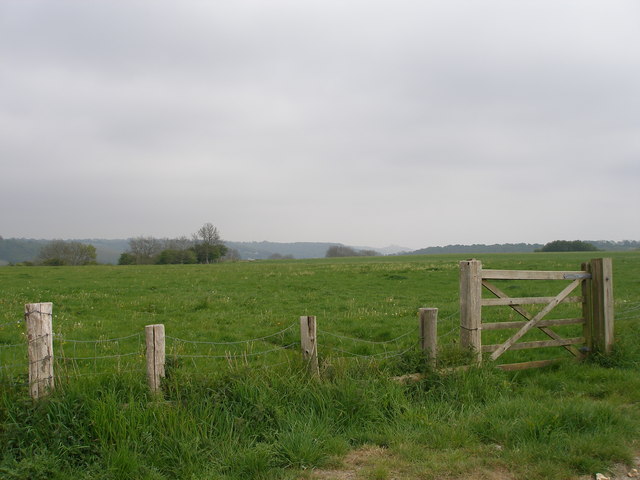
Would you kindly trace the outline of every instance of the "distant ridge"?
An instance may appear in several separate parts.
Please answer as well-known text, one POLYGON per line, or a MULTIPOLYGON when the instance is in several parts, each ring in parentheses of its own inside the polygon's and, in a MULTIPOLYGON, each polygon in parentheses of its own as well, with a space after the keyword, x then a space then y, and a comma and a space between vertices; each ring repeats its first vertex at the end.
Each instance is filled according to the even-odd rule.
POLYGON ((246 242, 228 241, 222 240, 227 247, 238 251, 242 259, 267 259, 274 255, 278 255, 285 256, 289 255, 299 259, 308 258, 319 258, 324 257, 328 248, 332 246, 342 245, 338 243, 316 242, 302 242, 284 243, 264 241, 256 242, 246 242))
MULTIPOLYGON (((291 256, 298 259, 325 257, 328 248, 332 246, 348 246, 337 242, 298 242, 284 243, 264 241, 254 242, 223 241, 228 247, 238 251, 241 259, 266 259, 276 256, 291 256)), ((540 244, 516 243, 486 245, 482 244, 464 245, 453 245, 428 247, 413 251, 397 246, 392 246, 381 248, 356 246, 352 247, 358 249, 374 250, 384 255, 464 254, 485 253, 526 253, 531 252, 544 246, 540 244)), ((37 257, 42 246, 51 241, 43 239, 5 238, 0 237, 0 266, 15 263, 32 261, 37 257)), ((83 243, 90 244, 96 247, 98 263, 117 264, 120 254, 129 249, 128 239, 72 239, 83 243)), ((594 241, 586 240, 599 249, 605 251, 621 251, 640 250, 640 241, 610 241, 604 240, 594 241)))
MULTIPOLYGON (((410 252, 405 252, 401 254, 408 255, 443 254, 500 253, 528 253, 544 247, 540 244, 516 243, 517 244, 507 243, 505 244, 493 244, 489 245, 481 244, 463 245, 459 244, 443 246, 428 247, 410 252)), ((587 240, 585 241, 604 251, 627 251, 640 249, 640 241, 625 240, 621 241, 598 240, 598 241, 587 240)))
POLYGON ((517 244, 495 244, 489 245, 481 244, 463 245, 459 244, 443 246, 428 247, 410 252, 406 252, 403 254, 415 255, 438 254, 481 253, 524 253, 531 252, 542 247, 542 244, 537 244, 519 243, 517 244))

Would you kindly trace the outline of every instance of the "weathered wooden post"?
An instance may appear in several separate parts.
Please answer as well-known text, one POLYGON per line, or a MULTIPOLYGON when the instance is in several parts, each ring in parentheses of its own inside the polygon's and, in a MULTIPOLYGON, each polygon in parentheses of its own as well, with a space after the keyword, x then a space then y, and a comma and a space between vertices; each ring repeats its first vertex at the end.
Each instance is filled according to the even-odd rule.
POLYGON ((478 260, 473 259, 460 262, 460 320, 461 324, 460 339, 460 343, 461 347, 474 351, 478 362, 482 361, 481 334, 481 307, 482 285, 482 263, 478 260))
POLYGON ((303 358, 307 363, 310 372, 315 375, 319 375, 319 369, 317 353, 316 316, 300 316, 301 342, 301 347, 303 358))
POLYGON ((163 324, 145 325, 146 349, 147 379, 150 390, 155 393, 160 391, 161 385, 161 379, 165 377, 165 330, 163 324))
POLYGON ((420 335, 420 342, 421 350, 428 355, 429 363, 430 367, 435 367, 437 359, 437 322, 438 308, 421 308, 419 311, 420 335))
POLYGON ((587 324, 585 328, 587 345, 590 350, 606 354, 611 352, 614 341, 614 311, 612 258, 592 259, 589 263, 589 270, 591 274, 591 279, 584 290, 585 296, 585 319, 587 324))
POLYGON ((53 351, 52 316, 52 303, 34 303, 25 305, 25 320, 27 332, 29 368, 29 387, 31 398, 37 399, 45 395, 54 388, 53 351))

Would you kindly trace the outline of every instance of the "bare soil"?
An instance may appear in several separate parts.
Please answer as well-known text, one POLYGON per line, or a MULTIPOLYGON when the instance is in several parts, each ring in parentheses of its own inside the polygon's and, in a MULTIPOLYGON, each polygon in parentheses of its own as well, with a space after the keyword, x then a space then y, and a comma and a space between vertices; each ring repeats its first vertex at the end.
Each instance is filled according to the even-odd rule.
MULTIPOLYGON (((307 473, 299 479, 312 480, 362 480, 369 479, 392 480, 404 480, 432 478, 428 475, 404 472, 402 467, 393 461, 391 453, 386 449, 376 446, 366 446, 348 453, 342 460, 340 466, 333 469, 316 469, 307 473), (380 463, 388 464, 390 468, 379 468, 380 463)), ((619 464, 614 466, 611 471, 595 472, 590 475, 578 477, 574 480, 595 480, 597 473, 604 475, 599 479, 620 480, 640 479, 640 451, 631 466, 619 464)), ((458 476, 442 475, 434 478, 449 480, 515 480, 514 476, 508 471, 499 467, 493 469, 487 468, 471 473, 467 473, 462 477, 458 476)))

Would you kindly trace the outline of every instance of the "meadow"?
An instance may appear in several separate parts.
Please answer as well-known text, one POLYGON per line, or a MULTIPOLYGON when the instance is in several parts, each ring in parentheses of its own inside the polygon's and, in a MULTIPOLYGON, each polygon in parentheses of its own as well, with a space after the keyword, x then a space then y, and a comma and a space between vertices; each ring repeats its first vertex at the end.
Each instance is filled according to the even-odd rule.
MULTIPOLYGON (((506 373, 487 365, 453 373, 433 372, 418 349, 417 311, 422 307, 439 307, 440 364, 446 366, 467 363, 469 357, 456 348, 459 331, 458 261, 465 259, 454 255, 242 262, 213 265, 153 266, 5 267, 0 272, 0 477, 12 479, 64 478, 105 479, 266 479, 317 478, 319 469, 339 469, 346 454, 363 448, 380 447, 385 453, 357 473, 356 478, 488 478, 494 472, 509 472, 505 478, 570 478, 607 469, 613 462, 629 462, 637 452, 640 428, 640 253, 478 254, 487 269, 579 270, 581 263, 595 256, 613 257, 617 342, 612 356, 595 356, 581 363, 568 360, 544 369, 506 373), (31 302, 53 302, 57 388, 46 400, 32 402, 27 393, 23 307, 31 302), (144 325, 164 323, 167 336, 167 377, 160 397, 147 391, 144 373, 144 325), (298 318, 302 315, 317 315, 321 377, 309 376, 300 357, 298 318), (394 375, 425 372, 421 381, 405 385, 391 380, 394 375)), ((557 282, 513 282, 503 287, 513 296, 557 293, 557 282)), ((565 353, 558 349, 515 352, 507 360, 518 361, 565 353)), ((501 306, 493 313, 497 320, 511 319, 511 310, 501 306)), ((575 305, 559 307, 558 315, 570 315, 575 305)))

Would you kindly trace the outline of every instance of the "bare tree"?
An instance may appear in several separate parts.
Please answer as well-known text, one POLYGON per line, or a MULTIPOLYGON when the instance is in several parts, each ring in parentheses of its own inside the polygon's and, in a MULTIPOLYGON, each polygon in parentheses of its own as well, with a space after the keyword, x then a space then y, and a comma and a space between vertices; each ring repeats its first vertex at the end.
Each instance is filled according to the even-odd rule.
POLYGON ((147 237, 141 236, 129 239, 129 247, 131 255, 134 257, 136 264, 144 264, 153 263, 154 256, 160 253, 162 249, 162 242, 153 237, 147 237))
POLYGON ((163 239, 162 244, 163 242, 162 249, 164 250, 168 249, 173 250, 187 250, 193 247, 194 241, 185 236, 174 238, 169 238, 163 239))
POLYGON ((228 248, 221 242, 219 233, 216 227, 212 224, 208 222, 203 225, 193 236, 195 244, 194 248, 199 262, 208 264, 215 261, 224 256, 228 248))
POLYGON ((85 265, 96 262, 96 250, 94 246, 89 244, 85 244, 75 241, 53 240, 41 248, 38 259, 40 263, 47 265, 85 265))

